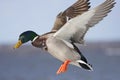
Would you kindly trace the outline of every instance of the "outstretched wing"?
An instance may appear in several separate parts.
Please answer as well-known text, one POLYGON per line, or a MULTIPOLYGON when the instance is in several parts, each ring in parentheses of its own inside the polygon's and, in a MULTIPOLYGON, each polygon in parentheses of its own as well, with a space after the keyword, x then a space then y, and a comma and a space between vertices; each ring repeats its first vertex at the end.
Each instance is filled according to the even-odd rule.
POLYGON ((57 16, 55 21, 54 26, 52 29, 52 31, 55 30, 59 30, 67 21, 67 19, 71 20, 70 19, 75 17, 76 17, 76 16, 81 14, 87 11, 88 11, 89 7, 90 9, 89 3, 90 5, 89 0, 79 0, 76 2, 71 6, 63 12, 60 12, 57 16))
POLYGON ((70 20, 58 31, 54 34, 54 36, 59 37, 61 39, 68 40, 66 41, 71 41, 71 40, 76 43, 81 43, 83 40, 84 36, 88 29, 96 24, 100 21, 106 16, 107 16, 107 15, 111 10, 112 7, 113 9, 115 2, 114 0, 106 0, 105 2, 98 6, 93 9, 86 12, 81 15, 78 16, 70 20))

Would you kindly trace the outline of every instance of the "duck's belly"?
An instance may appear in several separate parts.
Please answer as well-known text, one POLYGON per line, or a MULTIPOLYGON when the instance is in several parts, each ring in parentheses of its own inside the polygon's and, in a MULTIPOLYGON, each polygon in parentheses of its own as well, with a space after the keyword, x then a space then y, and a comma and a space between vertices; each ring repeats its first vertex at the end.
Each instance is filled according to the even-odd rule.
POLYGON ((52 37, 50 38, 46 41, 47 49, 48 47, 48 52, 53 56, 61 61, 65 62, 63 61, 67 60, 75 61, 79 59, 80 59, 80 55, 75 51, 69 47, 61 40, 54 38, 56 37, 52 37))

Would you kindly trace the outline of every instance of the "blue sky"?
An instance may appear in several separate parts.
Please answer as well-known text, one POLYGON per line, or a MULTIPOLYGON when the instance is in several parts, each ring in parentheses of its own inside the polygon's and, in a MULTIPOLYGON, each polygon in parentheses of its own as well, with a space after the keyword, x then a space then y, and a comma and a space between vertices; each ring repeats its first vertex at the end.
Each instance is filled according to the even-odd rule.
MULTIPOLYGON (((42 34, 46 32, 50 31, 54 23, 56 15, 61 11, 63 11, 76 1, 77 0, 0 0, 0 43, 13 43, 17 42, 19 34, 23 32, 28 30, 32 30, 39 34, 42 34)), ((85 40, 89 42, 90 41, 119 41, 120 39, 120 25, 119 27, 120 19, 120 1, 118 0, 116 0, 117 3, 114 8, 113 8, 111 13, 106 17, 98 24, 94 27, 90 29, 87 33, 85 37, 85 40)), ((92 8, 96 6, 105 1, 106 0, 90 0, 92 8)))

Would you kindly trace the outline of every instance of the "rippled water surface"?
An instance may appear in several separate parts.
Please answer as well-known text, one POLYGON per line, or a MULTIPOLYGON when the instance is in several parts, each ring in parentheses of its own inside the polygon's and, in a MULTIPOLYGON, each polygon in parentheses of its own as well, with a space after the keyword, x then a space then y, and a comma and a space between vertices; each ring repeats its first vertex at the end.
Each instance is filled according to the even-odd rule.
POLYGON ((79 46, 80 49, 82 53, 87 59, 90 64, 92 64, 94 71, 90 72, 83 69, 81 69, 75 66, 69 65, 68 70, 67 72, 59 75, 56 75, 56 72, 59 67, 59 66, 63 63, 54 58, 49 54, 47 52, 43 51, 40 49, 35 48, 31 46, 25 46, 25 45, 16 50, 14 50, 12 49, 12 45, 0 45, 0 80, 120 80, 120 43, 115 43, 117 44, 111 43, 91 43, 84 47, 83 46, 79 46))

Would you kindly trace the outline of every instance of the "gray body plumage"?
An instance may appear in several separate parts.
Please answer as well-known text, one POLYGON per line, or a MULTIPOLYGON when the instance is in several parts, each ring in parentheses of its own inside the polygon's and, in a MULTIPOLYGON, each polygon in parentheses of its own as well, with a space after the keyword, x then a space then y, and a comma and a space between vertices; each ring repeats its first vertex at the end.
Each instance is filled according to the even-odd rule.
POLYGON ((72 44, 63 40, 59 39, 55 37, 51 37, 47 39, 46 43, 48 52, 53 56, 63 62, 67 60, 70 60, 71 61, 70 64, 80 67, 84 68, 88 70, 93 70, 91 65, 87 63, 87 61, 84 56, 79 52, 81 51, 78 51, 78 47, 76 51, 76 48, 72 44))

